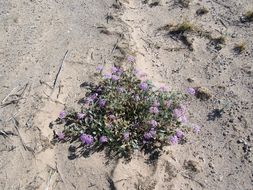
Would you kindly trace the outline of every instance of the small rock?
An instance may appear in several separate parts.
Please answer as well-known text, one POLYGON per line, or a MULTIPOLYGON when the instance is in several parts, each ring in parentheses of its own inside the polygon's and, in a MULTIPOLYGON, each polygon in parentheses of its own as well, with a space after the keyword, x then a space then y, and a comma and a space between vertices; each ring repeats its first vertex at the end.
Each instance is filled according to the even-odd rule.
POLYGON ((214 169, 214 164, 210 162, 208 165, 211 169, 214 169))
POLYGON ((218 179, 218 181, 221 181, 219 182, 223 181, 223 176, 220 176, 218 179))
POLYGON ((191 83, 194 82, 194 79, 190 78, 187 78, 187 81, 191 83))

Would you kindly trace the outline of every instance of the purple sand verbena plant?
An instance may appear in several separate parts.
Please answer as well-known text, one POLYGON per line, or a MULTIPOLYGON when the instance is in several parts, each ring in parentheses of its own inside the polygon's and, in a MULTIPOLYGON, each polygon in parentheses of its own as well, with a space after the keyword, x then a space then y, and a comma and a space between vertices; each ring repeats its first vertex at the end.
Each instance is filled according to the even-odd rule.
MULTIPOLYGON (((156 89, 150 81, 142 81, 136 74, 136 70, 132 66, 128 69, 113 67, 111 69, 111 73, 107 74, 103 74, 103 67, 98 67, 99 81, 94 85, 87 87, 88 91, 84 100, 84 104, 80 112, 72 112, 62 111, 59 116, 59 121, 63 123, 64 129, 56 135, 56 139, 63 142, 68 141, 76 141, 80 143, 80 147, 83 151, 88 150, 97 150, 102 147, 112 153, 122 156, 130 156, 135 149, 142 150, 150 149, 151 150, 157 149, 161 150, 164 145, 173 144, 177 144, 184 138, 186 133, 189 129, 184 124, 187 120, 185 115, 186 109, 181 102, 186 96, 181 93, 170 92, 166 90, 156 89)), ((193 130, 195 133, 199 133, 199 128, 194 125, 193 130)))

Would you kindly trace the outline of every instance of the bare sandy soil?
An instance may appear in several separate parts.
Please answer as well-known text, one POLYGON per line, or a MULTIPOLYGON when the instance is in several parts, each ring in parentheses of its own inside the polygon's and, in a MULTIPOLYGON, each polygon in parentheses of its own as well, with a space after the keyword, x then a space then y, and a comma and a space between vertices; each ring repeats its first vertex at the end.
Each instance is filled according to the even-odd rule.
POLYGON ((253 22, 241 22, 242 14, 253 9, 253 0, 191 0, 187 1, 173 0, 102 0, 98 1, 92 0, 0 0, 0 123, 0 190, 31 190, 36 189, 49 190, 53 189, 65 190, 80 189, 157 190, 252 190, 253 184, 253 70, 252 66, 253 56, 253 22), (194 136, 189 135, 187 144, 167 147, 165 153, 151 164, 142 153, 136 153, 130 163, 123 160, 107 160, 103 152, 97 153, 88 158, 83 157, 72 160, 68 160, 68 144, 51 145, 53 133, 48 124, 57 118, 59 112, 65 108, 79 109, 78 100, 84 96, 84 90, 79 86, 83 81, 95 81, 93 74, 97 65, 102 64, 109 66, 115 64, 126 64, 125 58, 129 55, 135 56, 137 67, 142 70, 158 85, 166 85, 171 90, 184 90, 188 87, 202 87, 208 89, 209 99, 193 97, 188 103, 189 122, 196 123, 202 127, 200 135, 194 136), (188 23, 188 31, 172 32, 172 28, 181 23, 188 23), (245 48, 240 54, 234 50, 235 44, 245 43, 245 48), (201 8, 208 10, 204 15, 195 12, 201 8))

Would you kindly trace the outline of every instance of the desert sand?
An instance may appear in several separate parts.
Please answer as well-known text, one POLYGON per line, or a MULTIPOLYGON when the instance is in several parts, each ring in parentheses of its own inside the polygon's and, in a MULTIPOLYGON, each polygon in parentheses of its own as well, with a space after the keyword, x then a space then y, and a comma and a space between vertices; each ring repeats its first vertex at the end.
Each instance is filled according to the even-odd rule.
POLYGON ((139 0, 28 0, 0 0, 0 141, 0 190, 73 190, 116 190, 203 190, 253 190, 253 70, 252 66, 253 56, 253 22, 243 22, 243 14, 253 9, 253 0, 139 0), (103 64, 108 67, 114 64, 127 64, 126 59, 130 55, 136 58, 136 67, 143 71, 157 85, 165 85, 171 90, 179 90, 184 92, 187 87, 200 87, 205 89, 210 97, 192 97, 187 105, 189 122, 201 125, 201 132, 197 135, 189 135, 185 144, 166 147, 164 153, 155 161, 149 162, 143 152, 136 152, 131 161, 120 160, 108 160, 103 152, 96 153, 88 158, 81 157, 73 160, 68 159, 68 144, 52 144, 53 132, 48 125, 57 118, 60 111, 64 109, 79 109, 78 100, 84 96, 85 92, 80 86, 83 82, 95 81, 94 73, 98 65, 103 64), (187 31, 171 32, 182 23, 187 24, 187 31))

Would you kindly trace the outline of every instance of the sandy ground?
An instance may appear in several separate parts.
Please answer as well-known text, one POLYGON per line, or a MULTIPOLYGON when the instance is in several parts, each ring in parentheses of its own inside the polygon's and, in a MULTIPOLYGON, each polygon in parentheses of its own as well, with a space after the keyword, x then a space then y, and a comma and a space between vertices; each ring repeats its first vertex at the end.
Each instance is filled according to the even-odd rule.
POLYGON ((253 141, 253 70, 252 66, 253 54, 253 23, 241 23, 240 18, 246 11, 253 10, 253 0, 191 0, 188 7, 179 1, 123 0, 85 0, 0 0, 0 105, 0 189, 7 190, 25 189, 60 190, 84 189, 125 190, 129 189, 154 190, 253 190, 253 157, 252 153, 253 141), (130 163, 123 160, 107 160, 102 151, 87 158, 68 159, 68 144, 51 145, 52 134, 49 123, 57 118, 59 112, 66 107, 79 109, 78 100, 85 95, 80 85, 83 81, 95 81, 93 74, 97 65, 102 64, 109 66, 115 63, 125 64, 126 55, 135 55, 137 67, 145 72, 158 85, 166 85, 171 90, 184 90, 188 87, 206 87, 212 96, 209 100, 200 100, 195 97, 190 100, 187 106, 189 111, 189 122, 196 123, 203 128, 198 136, 188 136, 187 144, 167 147, 166 153, 150 164, 142 153, 136 153, 130 163), (189 22, 197 29, 209 33, 214 37, 224 36, 225 42, 221 47, 197 33, 191 32, 186 35, 191 45, 187 46, 180 40, 168 35, 168 31, 161 28, 167 25, 176 25, 183 22, 189 22), (236 44, 245 42, 245 51, 238 55, 233 49, 236 44), (201 16, 196 15, 196 11, 204 6, 209 12, 201 16))

